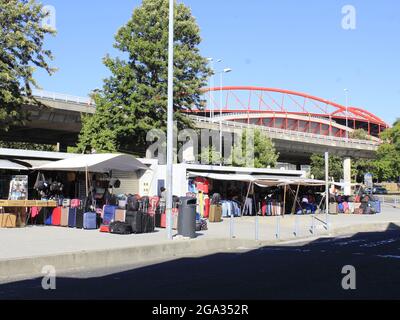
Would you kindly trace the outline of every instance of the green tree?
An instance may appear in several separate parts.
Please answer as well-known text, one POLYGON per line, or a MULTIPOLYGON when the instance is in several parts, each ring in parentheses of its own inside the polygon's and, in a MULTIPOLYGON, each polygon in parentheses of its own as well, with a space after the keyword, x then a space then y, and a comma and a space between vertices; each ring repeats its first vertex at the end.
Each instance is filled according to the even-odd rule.
POLYGON ((245 147, 248 142, 248 137, 246 136, 250 133, 247 129, 243 131, 241 148, 234 146, 232 153, 233 157, 232 161, 233 165, 241 167, 247 165, 241 161, 236 161, 239 159, 245 159, 254 158, 254 168, 260 168, 275 167, 279 156, 272 141, 264 132, 259 129, 255 129, 253 132, 253 137, 254 145, 254 149, 245 147))
MULTIPOLYGON (((113 58, 107 55, 104 59, 104 63, 111 72, 111 76, 104 81, 103 89, 96 95, 96 113, 90 118, 85 118, 78 145, 78 150, 85 151, 95 147, 99 151, 132 150, 144 152, 146 145, 146 135, 148 131, 154 128, 165 130, 167 117, 168 41, 168 0, 143 0, 142 5, 134 10, 132 17, 125 26, 121 27, 116 34, 114 47, 123 53, 123 57, 113 58), (110 137, 110 143, 106 141, 110 137)), ((190 109, 202 106, 201 88, 205 86, 211 71, 207 66, 207 60, 200 55, 199 46, 201 41, 199 28, 189 8, 179 2, 175 7, 174 50, 174 113, 180 129, 184 127, 191 127, 193 123, 183 114, 190 109)))
POLYGON ((209 146, 208 148, 204 148, 201 150, 200 157, 200 161, 202 164, 206 164, 219 165, 223 159, 221 157, 221 153, 214 147, 216 146, 209 146))
POLYGON ((31 87, 38 87, 33 77, 34 72, 37 68, 46 70, 51 75, 54 70, 49 66, 48 61, 52 59, 52 53, 48 50, 44 49, 44 38, 46 34, 54 34, 54 31, 41 27, 41 22, 47 16, 42 11, 42 5, 32 0, 0 0, 0 130, 9 130, 11 126, 23 123, 28 118, 28 113, 21 107, 29 100, 34 103, 40 104, 32 98, 31 87))
POLYGON ((380 181, 397 180, 400 175, 400 120, 397 120, 392 127, 384 131, 381 135, 383 142, 379 147, 377 153, 377 158, 373 163, 374 169, 373 173, 375 178, 380 181))
POLYGON ((370 135, 369 137, 368 132, 363 129, 357 129, 349 133, 349 138, 353 139, 364 140, 370 140, 370 135))
MULTIPOLYGON (((315 179, 325 180, 325 160, 324 155, 320 154, 313 154, 311 157, 311 173, 315 179)), ((340 181, 343 177, 343 161, 342 157, 330 155, 329 160, 329 176, 334 178, 335 181, 340 181)))
POLYGON ((44 151, 56 151, 56 147, 53 145, 40 144, 28 143, 18 142, 0 141, 0 148, 19 149, 29 150, 44 151))

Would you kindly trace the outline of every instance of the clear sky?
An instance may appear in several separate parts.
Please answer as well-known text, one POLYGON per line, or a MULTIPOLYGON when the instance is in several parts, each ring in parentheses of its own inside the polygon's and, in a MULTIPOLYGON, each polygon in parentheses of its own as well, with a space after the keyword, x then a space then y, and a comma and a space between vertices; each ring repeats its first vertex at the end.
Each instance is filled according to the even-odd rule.
MULTIPOLYGON (((391 123, 400 115, 400 1, 396 0, 304 0, 300 1, 292 0, 180 0, 190 7, 200 27, 202 39, 201 50, 204 56, 224 59, 217 68, 231 67, 234 71, 224 76, 224 85, 248 85, 283 88, 307 93, 344 104, 345 100, 344 88, 349 89, 350 104, 367 109, 391 123), (342 8, 346 5, 352 5, 356 10, 356 30, 346 30, 342 28, 342 8)), ((114 41, 113 37, 119 27, 128 22, 134 8, 140 4, 141 0, 43 0, 42 4, 55 6, 57 35, 46 40, 47 47, 53 51, 56 57, 53 65, 59 69, 51 78, 41 72, 37 72, 36 77, 43 89, 85 97, 91 90, 102 86, 102 79, 110 75, 101 62, 106 53, 118 54, 112 47, 114 41)))

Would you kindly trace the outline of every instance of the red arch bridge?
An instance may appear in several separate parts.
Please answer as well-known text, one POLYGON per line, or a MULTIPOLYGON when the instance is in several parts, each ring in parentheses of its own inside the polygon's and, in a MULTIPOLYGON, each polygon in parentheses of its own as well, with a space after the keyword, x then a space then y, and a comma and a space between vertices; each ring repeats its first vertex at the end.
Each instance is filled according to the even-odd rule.
POLYGON ((349 133, 356 129, 363 129, 370 135, 372 140, 378 141, 379 134, 389 126, 381 119, 375 115, 363 109, 351 106, 344 106, 331 101, 307 94, 294 91, 271 88, 247 86, 232 86, 228 87, 222 87, 207 88, 203 90, 208 105, 202 110, 193 111, 199 116, 210 117, 216 120, 232 121, 263 126, 285 130, 294 131, 341 138, 346 138, 349 133))

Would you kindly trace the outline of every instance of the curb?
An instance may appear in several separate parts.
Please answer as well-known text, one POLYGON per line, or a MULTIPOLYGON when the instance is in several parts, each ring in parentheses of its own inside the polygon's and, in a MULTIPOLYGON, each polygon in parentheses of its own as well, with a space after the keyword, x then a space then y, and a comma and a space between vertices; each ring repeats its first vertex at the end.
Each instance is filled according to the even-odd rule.
MULTIPOLYGON (((20 258, 9 260, 0 260, 0 284, 7 281, 29 277, 38 277, 43 276, 42 269, 45 266, 52 266, 60 273, 68 272, 87 269, 97 269, 149 262, 160 260, 197 254, 232 250, 239 249, 251 250, 263 246, 267 246, 283 244, 290 239, 284 239, 271 241, 231 239, 222 239, 188 240, 180 240, 150 245, 124 248, 90 251, 84 251, 54 255, 20 258)), ((376 223, 362 224, 344 227, 334 228, 329 232, 322 234, 318 234, 312 237, 305 237, 290 240, 290 243, 310 241, 317 238, 341 235, 348 235, 363 232, 379 232, 400 229, 400 222, 387 222, 383 223, 376 223)))
POLYGON ((195 240, 179 240, 172 243, 163 243, 150 245, 107 250, 86 251, 67 253, 56 255, 41 256, 24 258, 20 258, 9 260, 0 260, 0 282, 7 282, 7 280, 28 277, 43 276, 42 269, 45 266, 53 266, 58 273, 94 268, 103 268, 128 265, 150 261, 180 257, 187 255, 198 254, 204 252, 217 252, 223 250, 230 250, 242 247, 249 248, 257 248, 265 243, 253 240, 221 239, 195 240))

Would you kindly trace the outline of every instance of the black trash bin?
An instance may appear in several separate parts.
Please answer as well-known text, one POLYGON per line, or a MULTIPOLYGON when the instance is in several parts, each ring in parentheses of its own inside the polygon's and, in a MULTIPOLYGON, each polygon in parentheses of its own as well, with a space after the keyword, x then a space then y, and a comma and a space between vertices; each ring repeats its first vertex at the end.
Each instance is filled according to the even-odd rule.
POLYGON ((178 224, 178 234, 185 237, 194 238, 196 237, 196 207, 197 199, 192 197, 180 197, 179 205, 178 224))

